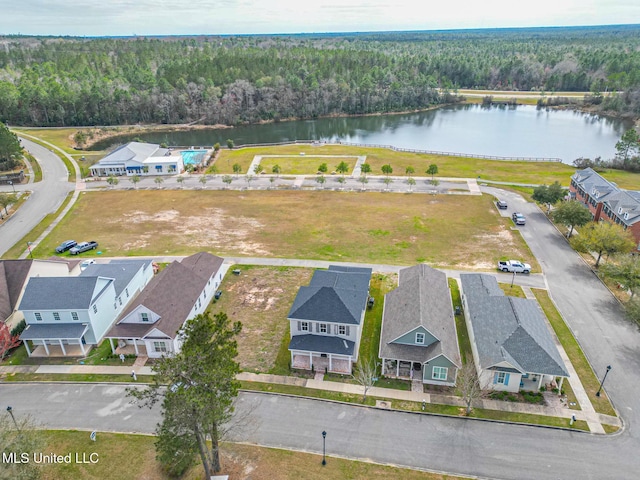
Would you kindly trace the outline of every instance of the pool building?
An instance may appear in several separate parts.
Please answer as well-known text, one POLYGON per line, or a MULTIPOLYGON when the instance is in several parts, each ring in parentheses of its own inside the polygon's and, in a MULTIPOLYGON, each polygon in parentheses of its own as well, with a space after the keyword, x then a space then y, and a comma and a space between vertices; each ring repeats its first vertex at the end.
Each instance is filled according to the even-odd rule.
POLYGON ((142 176, 151 175, 173 175, 182 173, 185 169, 185 163, 202 162, 207 152, 206 150, 186 150, 187 155, 183 158, 184 153, 161 147, 157 144, 131 142, 121 146, 90 167, 91 176, 96 177, 125 175, 129 176, 138 175, 142 176))

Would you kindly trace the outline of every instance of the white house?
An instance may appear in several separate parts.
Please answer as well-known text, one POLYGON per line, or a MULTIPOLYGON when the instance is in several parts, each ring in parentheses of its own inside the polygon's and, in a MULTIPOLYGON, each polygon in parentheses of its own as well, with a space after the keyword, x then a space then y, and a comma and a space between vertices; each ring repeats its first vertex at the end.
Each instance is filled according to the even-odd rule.
POLYGON ((466 322, 479 381, 483 388, 503 391, 516 392, 523 390, 537 391, 543 386, 561 389, 563 380, 569 375, 547 326, 544 315, 537 303, 533 300, 505 296, 494 277, 484 274, 461 274, 462 294, 466 322))
POLYGON ((84 356, 92 346, 99 344, 107 331, 127 304, 149 281, 153 275, 153 269, 150 261, 130 260, 121 260, 103 264, 91 265, 78 277, 36 277, 29 280, 19 307, 27 323, 27 327, 20 336, 30 356, 50 355, 52 346, 56 354, 59 348, 61 355, 84 356), (33 353, 29 347, 30 340, 35 348, 33 353))
POLYGON ((152 359, 163 355, 180 351, 181 343, 179 330, 186 321, 205 311, 223 277, 223 259, 205 252, 201 252, 185 258, 180 262, 174 261, 158 274, 122 314, 106 336, 110 340, 113 353, 120 353, 134 351, 136 355, 146 355, 152 359))
POLYGON ((97 177, 103 176, 140 175, 169 175, 178 174, 184 171, 183 157, 180 152, 161 147, 157 144, 131 142, 121 146, 90 167, 91 175, 97 177))
POLYGON ((328 270, 316 270, 309 285, 300 288, 288 315, 291 338, 289 345, 292 368, 313 369, 313 368, 342 373, 351 373, 353 363, 357 361, 366 307, 369 296, 369 287, 372 270, 368 268, 344 267, 331 265, 328 270))

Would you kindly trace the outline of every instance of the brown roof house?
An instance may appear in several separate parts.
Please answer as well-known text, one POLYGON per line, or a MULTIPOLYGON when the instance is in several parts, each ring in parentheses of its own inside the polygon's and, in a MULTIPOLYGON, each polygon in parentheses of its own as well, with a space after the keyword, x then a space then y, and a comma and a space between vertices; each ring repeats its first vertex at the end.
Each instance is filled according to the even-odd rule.
POLYGON ((29 279, 35 277, 48 277, 67 276, 71 274, 67 263, 60 261, 23 259, 25 260, 0 260, 0 321, 7 323, 10 329, 17 325, 24 317, 21 311, 17 310, 29 279))
POLYGON ((385 298, 379 355, 382 360, 382 375, 400 378, 420 379, 424 384, 455 386, 457 371, 461 366, 457 336, 450 292, 445 274, 426 265, 421 264, 400 270, 398 288, 386 294, 385 298))
POLYGON ((174 261, 158 274, 153 279, 120 316, 115 325, 104 337, 109 338, 113 353, 132 353, 157 358, 167 354, 179 352, 181 347, 181 340, 179 332, 185 322, 204 311, 211 300, 223 277, 223 259, 205 252, 200 252, 184 259, 180 262, 174 261), (117 339, 117 348, 113 341, 117 339))

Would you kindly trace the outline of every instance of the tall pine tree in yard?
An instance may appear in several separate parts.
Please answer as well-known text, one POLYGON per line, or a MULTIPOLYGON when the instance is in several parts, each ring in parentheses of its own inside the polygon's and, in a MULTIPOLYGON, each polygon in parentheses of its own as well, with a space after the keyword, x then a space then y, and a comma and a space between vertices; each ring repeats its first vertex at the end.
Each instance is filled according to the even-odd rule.
POLYGON ((237 342, 235 338, 241 330, 240 322, 231 323, 226 314, 221 312, 212 317, 208 314, 201 314, 186 322, 180 333, 183 343, 179 353, 162 357, 154 364, 153 369, 156 374, 153 385, 143 390, 130 390, 129 394, 142 401, 141 406, 151 406, 157 402, 162 402, 162 421, 157 428, 156 453, 164 468, 173 475, 180 475, 193 464, 195 456, 199 454, 207 479, 221 471, 219 444, 225 433, 234 410, 234 400, 237 396, 239 384, 235 379, 240 370, 237 361, 237 342), (165 391, 163 385, 170 385, 165 391))

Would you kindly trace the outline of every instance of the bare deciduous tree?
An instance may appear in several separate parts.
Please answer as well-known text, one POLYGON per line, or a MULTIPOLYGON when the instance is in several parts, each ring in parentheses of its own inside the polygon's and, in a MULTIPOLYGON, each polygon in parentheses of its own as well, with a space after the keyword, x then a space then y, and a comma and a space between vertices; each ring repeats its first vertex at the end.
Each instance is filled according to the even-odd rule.
POLYGON ((480 383, 473 363, 466 363, 458 371, 456 385, 465 404, 466 410, 466 415, 470 414, 472 409, 472 405, 474 401, 485 396, 485 392, 480 383))
POLYGON ((356 382, 362 386, 364 390, 363 393, 363 402, 367 401, 366 400, 367 394, 371 387, 373 387, 377 379, 376 366, 374 362, 370 361, 366 361, 362 360, 358 365, 353 375, 352 376, 356 382))

